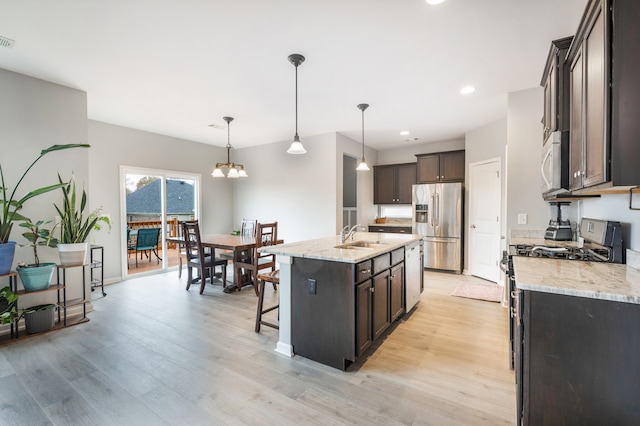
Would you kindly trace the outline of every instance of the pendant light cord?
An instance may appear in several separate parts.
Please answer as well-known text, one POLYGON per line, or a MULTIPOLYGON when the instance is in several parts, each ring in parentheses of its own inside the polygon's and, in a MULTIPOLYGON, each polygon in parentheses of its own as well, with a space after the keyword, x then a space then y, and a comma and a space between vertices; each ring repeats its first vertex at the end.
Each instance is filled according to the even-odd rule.
POLYGON ((295 67, 295 130, 295 136, 298 136, 298 81, 297 72, 298 64, 296 64, 295 67))
POLYGON ((364 161, 364 109, 362 109, 362 158, 364 161))

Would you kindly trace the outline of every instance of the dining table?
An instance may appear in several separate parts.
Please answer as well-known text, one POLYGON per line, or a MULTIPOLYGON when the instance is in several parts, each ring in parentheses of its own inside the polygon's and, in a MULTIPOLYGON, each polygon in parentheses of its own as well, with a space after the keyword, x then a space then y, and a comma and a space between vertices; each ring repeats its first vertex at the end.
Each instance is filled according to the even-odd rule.
MULTIPOLYGON (((256 245, 256 241, 255 237, 250 236, 223 234, 206 234, 201 236, 201 244, 205 247, 212 249, 212 255, 215 255, 215 249, 232 251, 233 269, 233 284, 224 288, 224 293, 231 293, 241 289, 244 285, 253 285, 253 278, 250 273, 237 275, 235 271, 239 268, 244 268, 248 269, 252 267, 251 263, 253 254, 252 252, 256 245)), ((184 244, 184 239, 181 237, 169 237, 166 242, 172 242, 178 244, 184 244)), ((222 280, 226 280, 225 276, 222 280)))

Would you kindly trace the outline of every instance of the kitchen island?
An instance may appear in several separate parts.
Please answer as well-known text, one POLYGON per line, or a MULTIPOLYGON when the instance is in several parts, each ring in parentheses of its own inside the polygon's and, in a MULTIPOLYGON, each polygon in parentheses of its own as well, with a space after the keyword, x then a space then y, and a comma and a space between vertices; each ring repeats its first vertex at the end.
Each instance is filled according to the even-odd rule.
POLYGON ((624 264, 558 260, 514 256, 513 260, 517 292, 513 295, 517 298, 516 357, 516 376, 518 395, 518 424, 640 424, 640 405, 636 402, 640 391, 640 375, 637 367, 640 348, 640 271, 624 264))
POLYGON ((384 335, 392 322, 408 311, 418 302, 423 286, 422 249, 423 236, 399 234, 356 232, 353 238, 341 243, 339 236, 259 248, 260 252, 276 254, 280 265, 279 314, 279 338, 276 351, 289 356, 296 354, 344 370, 350 364, 365 355, 375 340, 384 335))

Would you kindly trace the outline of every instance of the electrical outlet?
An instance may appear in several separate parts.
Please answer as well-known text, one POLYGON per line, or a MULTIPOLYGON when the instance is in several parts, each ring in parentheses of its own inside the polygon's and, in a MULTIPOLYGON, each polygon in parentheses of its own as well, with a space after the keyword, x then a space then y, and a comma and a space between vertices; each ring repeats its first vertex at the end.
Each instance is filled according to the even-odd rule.
POLYGON ((316 282, 316 280, 314 279, 308 279, 308 294, 310 294, 315 295, 317 291, 316 282))
POLYGON ((526 213, 522 213, 518 214, 518 224, 521 225, 526 225, 527 223, 528 218, 526 213))

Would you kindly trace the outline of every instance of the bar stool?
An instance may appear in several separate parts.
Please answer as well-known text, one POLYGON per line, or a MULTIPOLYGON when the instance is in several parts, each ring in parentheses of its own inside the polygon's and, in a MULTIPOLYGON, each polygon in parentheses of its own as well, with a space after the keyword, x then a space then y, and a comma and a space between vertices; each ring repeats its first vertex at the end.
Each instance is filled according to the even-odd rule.
POLYGON ((258 287, 259 294, 258 295, 258 303, 255 328, 255 332, 259 332, 261 324, 267 326, 277 329, 279 329, 278 325, 262 320, 262 315, 279 308, 279 304, 265 309, 263 309, 265 282, 272 282, 275 291, 277 283, 279 285, 279 270, 275 270, 257 275, 258 287))

